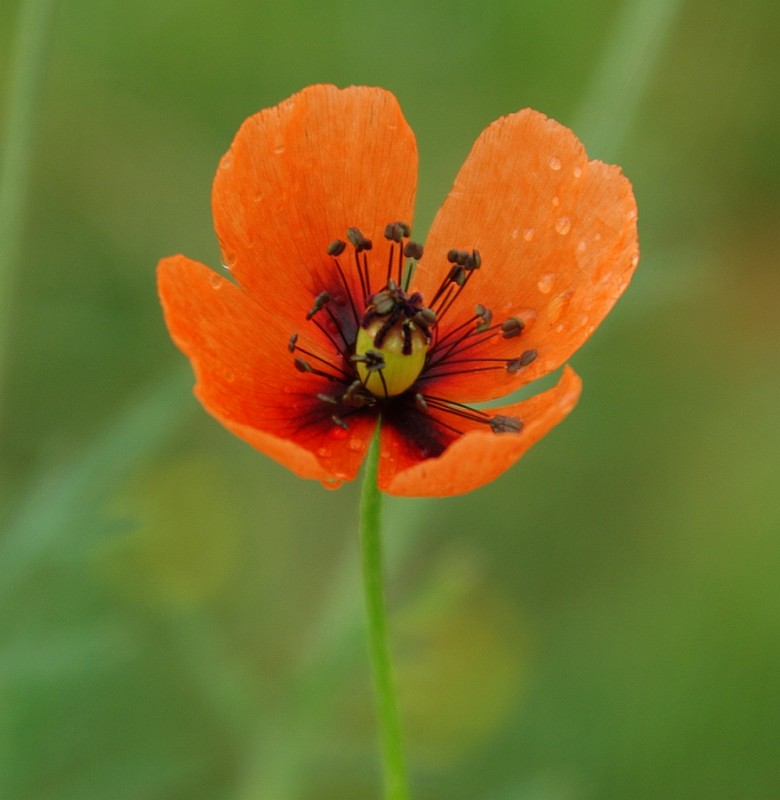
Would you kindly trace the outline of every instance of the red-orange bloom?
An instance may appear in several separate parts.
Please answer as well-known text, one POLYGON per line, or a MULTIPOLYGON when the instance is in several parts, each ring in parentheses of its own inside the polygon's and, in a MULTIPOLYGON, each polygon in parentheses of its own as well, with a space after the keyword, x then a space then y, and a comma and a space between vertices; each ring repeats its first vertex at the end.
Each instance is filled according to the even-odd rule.
POLYGON ((213 188, 214 219, 225 262, 236 283, 181 255, 161 260, 158 273, 160 295, 171 336, 193 363, 200 402, 227 428, 301 476, 333 485, 355 477, 381 415, 380 489, 396 495, 441 496, 466 492, 495 478, 569 413, 579 397, 581 381, 567 365, 555 387, 522 402, 485 410, 484 404, 560 367, 594 330, 626 287, 638 260, 635 203, 630 185, 617 167, 590 160, 572 131, 528 108, 495 121, 477 140, 431 228, 424 250, 409 237, 417 174, 416 142, 393 94, 377 88, 316 86, 309 88, 245 121, 219 166, 213 188))

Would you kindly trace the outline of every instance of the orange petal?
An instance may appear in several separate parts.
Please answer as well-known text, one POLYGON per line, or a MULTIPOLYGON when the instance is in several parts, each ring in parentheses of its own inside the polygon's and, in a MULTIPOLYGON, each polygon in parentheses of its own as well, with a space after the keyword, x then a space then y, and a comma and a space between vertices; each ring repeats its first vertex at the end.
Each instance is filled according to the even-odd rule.
POLYGON ((387 493, 402 496, 433 496, 440 497, 464 493, 490 482, 512 465, 537 441, 545 435, 573 409, 579 397, 581 386, 580 378, 567 365, 558 384, 553 388, 519 403, 502 408, 491 409, 491 413, 520 418, 524 422, 520 433, 494 433, 483 426, 474 427, 452 443, 439 457, 426 459, 414 451, 414 447, 400 431, 386 425, 382 427, 379 484, 380 488, 387 493))
POLYGON ((558 368, 587 339, 626 288, 638 260, 635 202, 630 184, 617 167, 588 159, 580 142, 570 130, 530 108, 497 120, 481 134, 456 179, 453 187, 433 223, 413 284, 429 299, 447 272, 446 254, 449 249, 480 250, 482 264, 439 326, 439 336, 473 315, 476 303, 492 310, 494 323, 516 315, 527 323, 523 334, 507 341, 498 336, 490 344, 468 352, 469 357, 519 358, 524 351, 537 350, 537 359, 512 376, 501 370, 440 378, 436 383, 436 392, 467 403, 499 397, 525 383, 558 368))
MULTIPOLYGON (((297 324, 321 291, 345 294, 338 273, 326 251, 332 241, 345 238, 347 228, 354 225, 375 244, 370 257, 375 269, 385 269, 389 250, 383 235, 386 224, 399 220, 411 223, 417 175, 417 150, 414 136, 393 94, 379 88, 353 87, 342 90, 328 84, 309 87, 272 108, 261 111, 244 122, 217 170, 212 197, 215 225, 225 261, 244 290, 266 309, 297 324)), ((351 292, 362 303, 357 272, 349 259, 350 249, 342 256, 351 292)))
POLYGON ((195 393, 208 411, 230 430, 302 477, 330 482, 353 479, 357 472, 376 423, 370 418, 351 419, 349 431, 333 423, 328 406, 316 397, 317 392, 327 393, 333 389, 329 380, 296 370, 287 346, 290 332, 285 323, 265 311, 241 289, 202 265, 183 256, 174 256, 161 261, 158 268, 158 286, 166 321, 174 342, 191 360, 197 379, 195 393))

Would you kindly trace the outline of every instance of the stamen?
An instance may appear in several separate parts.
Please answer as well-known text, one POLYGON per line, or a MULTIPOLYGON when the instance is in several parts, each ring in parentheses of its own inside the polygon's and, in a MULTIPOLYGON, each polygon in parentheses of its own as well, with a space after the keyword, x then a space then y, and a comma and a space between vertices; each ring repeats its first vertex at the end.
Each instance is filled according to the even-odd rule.
POLYGON ((525 327, 525 323, 521 319, 514 317, 510 317, 501 324, 502 335, 504 339, 508 339, 516 337, 522 332, 525 327))
POLYGON ((342 380, 347 379, 351 376, 341 368, 325 359, 308 350, 296 345, 296 350, 304 354, 309 358, 321 363, 334 370, 342 376, 338 377, 314 368, 304 359, 299 357, 294 358, 294 363, 297 369, 302 372, 311 372, 321 376, 326 377, 330 380, 342 380))
POLYGON ((386 238, 397 243, 401 243, 404 235, 403 229, 399 223, 395 222, 396 223, 389 223, 386 227, 384 233, 385 238, 386 238))
POLYGON ((423 245, 410 240, 404 245, 404 257, 418 260, 422 259, 424 250, 423 245))
POLYGON ((491 429, 496 433, 505 433, 509 432, 514 433, 519 433, 523 427, 523 421, 518 418, 500 415, 496 415, 490 422, 491 429))
POLYGON ((363 363, 368 371, 372 372, 384 369, 386 365, 383 354, 379 351, 370 349, 361 355, 356 354, 351 357, 351 361, 363 363))
POLYGON ((331 242, 328 246, 327 250, 327 254, 334 257, 341 255, 346 248, 346 242, 337 239, 331 242))
POLYGON ((483 321, 477 325, 476 330, 477 333, 482 333, 489 330, 492 319, 492 311, 488 309, 480 304, 478 304, 475 309, 475 315, 483 321))
POLYGON ((295 352, 297 342, 299 334, 294 333, 289 337, 288 347, 288 351, 291 353, 295 352))
POLYGON ((307 321, 312 319, 312 317, 327 305, 331 298, 330 294, 326 291, 321 291, 316 297, 313 305, 306 316, 307 321))
MULTIPOLYGON (((349 301, 356 327, 359 326, 359 318, 352 294, 352 293, 341 265, 337 257, 334 255, 333 261, 336 267, 344 288, 345 294, 349 301)), ((343 248, 338 252, 343 252, 343 248)))
POLYGON ((373 245, 371 240, 366 238, 357 227, 352 226, 347 229, 346 234, 349 241, 359 253, 365 250, 371 250, 373 245))
POLYGON ((349 430, 349 426, 343 419, 338 416, 334 414, 335 415, 331 415, 331 420, 338 426, 345 430, 349 430))

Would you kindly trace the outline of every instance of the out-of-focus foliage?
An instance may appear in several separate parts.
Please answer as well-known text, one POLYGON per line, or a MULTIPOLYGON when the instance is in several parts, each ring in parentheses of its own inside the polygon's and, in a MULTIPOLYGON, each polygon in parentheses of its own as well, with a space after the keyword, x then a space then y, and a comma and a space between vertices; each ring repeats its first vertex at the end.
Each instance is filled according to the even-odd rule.
MULTIPOLYGON (((416 797, 437 800, 773 799, 780 796, 780 535, 778 398, 780 130, 779 5, 772 0, 735 4, 648 2, 349 2, 102 2, 75 0, 57 5, 34 149, 30 198, 12 309, 9 381, 0 428, 0 797, 16 799, 359 800, 377 795, 378 773, 356 556, 356 487, 331 492, 298 480, 219 428, 194 402, 188 369, 166 335, 155 294, 156 259, 177 251, 219 265, 209 206, 209 182, 241 119, 313 82, 378 84, 395 91, 417 136, 422 161, 416 230, 423 233, 479 130, 501 114, 531 105, 575 128, 595 156, 623 165, 639 199, 642 259, 634 283, 604 325, 573 360, 586 385, 576 412, 508 473, 473 495, 445 501, 386 503, 394 645, 416 797)), ((19 0, 6 0, 0 11, 0 78, 6 77, 19 0)))

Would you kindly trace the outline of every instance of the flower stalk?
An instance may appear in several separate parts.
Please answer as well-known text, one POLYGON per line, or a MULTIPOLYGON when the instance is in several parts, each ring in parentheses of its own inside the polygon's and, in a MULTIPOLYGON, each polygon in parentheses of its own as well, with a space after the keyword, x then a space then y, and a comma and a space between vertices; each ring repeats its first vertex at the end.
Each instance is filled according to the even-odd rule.
POLYGON ((377 483, 379 452, 379 427, 378 425, 366 459, 360 506, 360 531, 363 583, 368 632, 368 640, 383 763, 385 800, 407 800, 409 796, 401 730, 388 642, 387 614, 385 601, 381 535, 381 513, 382 499, 377 483))

